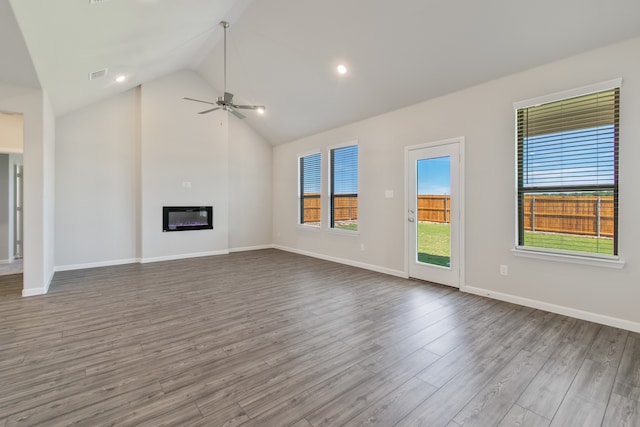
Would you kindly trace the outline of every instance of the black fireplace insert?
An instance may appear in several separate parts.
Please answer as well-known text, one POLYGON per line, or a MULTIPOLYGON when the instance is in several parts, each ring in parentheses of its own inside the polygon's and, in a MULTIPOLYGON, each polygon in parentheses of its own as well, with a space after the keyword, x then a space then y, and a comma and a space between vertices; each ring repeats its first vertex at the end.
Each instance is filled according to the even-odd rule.
POLYGON ((213 210, 212 206, 174 206, 166 207, 163 207, 163 232, 194 230, 213 229, 213 210))

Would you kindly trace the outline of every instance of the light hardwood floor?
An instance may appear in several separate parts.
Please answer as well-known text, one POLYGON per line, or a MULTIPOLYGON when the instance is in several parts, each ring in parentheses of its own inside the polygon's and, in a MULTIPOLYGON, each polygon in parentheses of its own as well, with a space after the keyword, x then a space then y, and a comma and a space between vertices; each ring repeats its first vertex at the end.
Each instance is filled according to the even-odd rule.
POLYGON ((231 426, 472 426, 609 426, 640 425, 640 334, 458 292, 450 288, 402 279, 275 250, 268 250, 153 264, 110 267, 55 274, 48 296, 20 298, 21 276, 0 277, 0 425, 231 426))

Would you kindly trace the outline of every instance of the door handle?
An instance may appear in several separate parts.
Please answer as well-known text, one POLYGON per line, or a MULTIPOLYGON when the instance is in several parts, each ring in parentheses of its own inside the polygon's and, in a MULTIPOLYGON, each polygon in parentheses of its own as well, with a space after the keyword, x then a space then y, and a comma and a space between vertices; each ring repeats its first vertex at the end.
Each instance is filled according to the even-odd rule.
POLYGON ((409 223, 410 222, 414 222, 415 221, 414 218, 408 218, 409 223))

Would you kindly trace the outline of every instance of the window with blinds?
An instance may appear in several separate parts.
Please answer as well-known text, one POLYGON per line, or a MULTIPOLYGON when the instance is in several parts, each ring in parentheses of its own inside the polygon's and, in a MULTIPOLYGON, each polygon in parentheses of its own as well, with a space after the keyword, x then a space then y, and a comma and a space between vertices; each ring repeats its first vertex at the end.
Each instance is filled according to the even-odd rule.
POLYGON ((305 156, 299 157, 299 224, 315 226, 320 226, 321 204, 321 153, 315 153, 305 156))
POLYGON ((358 229, 358 145, 351 145, 330 150, 330 227, 334 229, 350 230, 354 231, 358 229))
POLYGON ((516 109, 517 131, 517 176, 518 246, 558 252, 578 252, 584 255, 617 255, 618 225, 618 155, 619 133, 619 86, 608 89, 556 101, 542 103, 516 109))

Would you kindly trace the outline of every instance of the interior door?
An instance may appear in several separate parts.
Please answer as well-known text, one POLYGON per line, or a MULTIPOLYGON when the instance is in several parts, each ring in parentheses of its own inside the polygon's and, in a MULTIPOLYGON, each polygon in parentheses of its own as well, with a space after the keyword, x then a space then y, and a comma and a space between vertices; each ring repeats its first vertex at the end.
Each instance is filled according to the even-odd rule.
POLYGON ((461 194, 460 181, 460 140, 451 140, 407 149, 408 177, 408 201, 407 205, 408 235, 408 272, 410 277, 460 288, 461 267, 460 252, 461 241, 460 200, 461 194))
POLYGON ((14 167, 14 243, 14 258, 23 258, 23 165, 16 164, 14 167))

